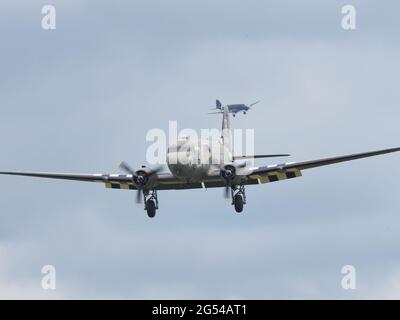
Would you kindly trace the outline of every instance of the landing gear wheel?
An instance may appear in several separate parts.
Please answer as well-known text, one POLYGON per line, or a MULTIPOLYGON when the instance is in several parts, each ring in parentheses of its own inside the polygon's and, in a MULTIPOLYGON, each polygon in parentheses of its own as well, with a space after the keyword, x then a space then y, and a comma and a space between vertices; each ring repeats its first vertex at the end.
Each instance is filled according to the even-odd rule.
POLYGON ((146 201, 146 208, 147 214, 149 218, 154 218, 156 214, 156 204, 154 200, 152 199, 150 199, 146 201))
POLYGON ((153 190, 145 190, 143 191, 144 197, 144 208, 146 211, 149 218, 154 218, 156 214, 156 210, 160 207, 158 207, 158 203, 157 190, 155 189, 153 190))
POLYGON ((243 198, 240 194, 236 194, 234 197, 233 201, 234 203, 235 210, 237 213, 241 213, 243 210, 243 198))

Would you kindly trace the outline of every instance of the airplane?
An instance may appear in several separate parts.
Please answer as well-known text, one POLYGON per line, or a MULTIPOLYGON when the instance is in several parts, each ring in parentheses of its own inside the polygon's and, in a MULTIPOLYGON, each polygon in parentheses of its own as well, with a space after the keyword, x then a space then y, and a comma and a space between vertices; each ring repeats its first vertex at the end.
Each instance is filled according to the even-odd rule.
POLYGON ((229 108, 225 105, 223 113, 221 136, 217 144, 210 145, 209 141, 197 140, 187 137, 179 138, 177 142, 168 147, 166 161, 170 172, 161 172, 161 167, 153 168, 144 165, 134 171, 124 160, 118 165, 126 174, 83 174, 32 172, 0 172, 1 175, 9 175, 91 182, 103 183, 106 188, 130 190, 137 190, 136 202, 140 203, 143 194, 144 208, 149 218, 154 218, 159 205, 157 192, 164 190, 176 190, 224 187, 225 198, 230 199, 237 213, 241 213, 246 202, 245 186, 269 183, 301 177, 303 170, 384 154, 400 151, 400 148, 395 148, 306 161, 281 163, 262 166, 249 166, 248 159, 266 158, 288 156, 288 154, 247 155, 237 156, 233 155, 230 137, 229 108), (220 162, 212 160, 220 158, 220 162))
MULTIPOLYGON (((237 113, 243 111, 243 114, 246 114, 251 108, 253 106, 257 104, 262 101, 257 101, 248 105, 244 104, 228 104, 227 106, 229 110, 229 112, 233 114, 233 117, 235 117, 237 113)), ((214 114, 223 113, 223 107, 221 102, 219 101, 221 100, 216 100, 216 107, 211 110, 216 109, 220 111, 215 112, 211 112, 208 114, 214 114)))

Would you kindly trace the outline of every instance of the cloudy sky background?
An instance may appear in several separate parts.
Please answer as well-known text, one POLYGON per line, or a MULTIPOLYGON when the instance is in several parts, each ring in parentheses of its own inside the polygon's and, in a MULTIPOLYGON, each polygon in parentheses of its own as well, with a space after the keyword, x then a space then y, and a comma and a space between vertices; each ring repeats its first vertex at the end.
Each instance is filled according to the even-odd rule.
MULTIPOLYGON (((179 128, 213 128, 221 126, 219 117, 205 114, 217 97, 227 103, 263 101, 246 116, 239 116, 231 122, 235 128, 255 128, 257 153, 290 153, 295 161, 399 146, 400 57, 398 12, 400 4, 395 1, 185 1, 30 1, 3 0, 0 5, 1 58, 0 63, 0 170, 118 173, 116 161, 123 159, 137 167, 145 162, 147 130, 154 128, 168 129, 168 120, 177 120, 179 128), (357 8, 357 31, 344 31, 341 27, 341 7, 349 2, 357 8), (41 7, 47 3, 55 5, 57 12, 57 30, 48 32, 41 29, 41 7)), ((400 298, 400 198, 399 153, 306 171, 301 179, 247 188, 248 203, 243 215, 235 215, 232 207, 222 199, 222 190, 165 191, 159 194, 160 208, 156 218, 150 221, 142 207, 134 206, 134 192, 105 189, 102 185, 1 176, 0 181, 0 298, 305 298, 400 298), (55 265, 57 272, 57 291, 44 291, 41 287, 41 267, 48 264, 55 265), (350 264, 357 269, 357 290, 346 291, 341 288, 341 267, 350 264)))

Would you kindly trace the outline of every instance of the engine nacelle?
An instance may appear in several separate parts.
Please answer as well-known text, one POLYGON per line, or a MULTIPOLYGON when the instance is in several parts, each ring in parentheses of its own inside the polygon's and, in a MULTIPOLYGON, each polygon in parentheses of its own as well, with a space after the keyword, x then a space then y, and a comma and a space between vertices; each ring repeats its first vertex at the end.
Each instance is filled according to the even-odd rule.
POLYGON ((136 171, 132 178, 133 182, 137 188, 142 190, 151 189, 154 185, 157 180, 156 172, 155 172, 151 169, 145 166, 142 166, 141 168, 136 171))
POLYGON ((241 165, 229 164, 227 164, 222 168, 220 172, 221 176, 229 185, 233 185, 238 184, 242 181, 242 177, 238 176, 237 173, 237 169, 241 167, 241 165))
POLYGON ((236 169, 234 165, 225 165, 221 171, 221 176, 226 180, 233 180, 236 176, 236 169))

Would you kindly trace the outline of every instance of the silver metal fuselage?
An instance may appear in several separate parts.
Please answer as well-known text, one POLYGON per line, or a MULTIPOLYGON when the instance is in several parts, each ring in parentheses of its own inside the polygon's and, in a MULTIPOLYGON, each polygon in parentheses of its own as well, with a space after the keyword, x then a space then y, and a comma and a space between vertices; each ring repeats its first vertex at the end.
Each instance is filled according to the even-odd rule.
POLYGON ((210 144, 209 141, 199 140, 182 139, 177 141, 179 142, 173 145, 168 148, 167 157, 167 164, 170 171, 176 178, 190 182, 201 182, 204 178, 208 176, 213 172, 219 172, 220 165, 232 159, 227 148, 220 142, 210 144))

